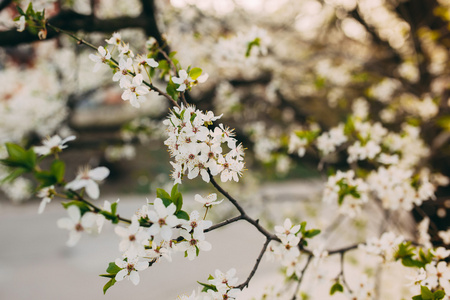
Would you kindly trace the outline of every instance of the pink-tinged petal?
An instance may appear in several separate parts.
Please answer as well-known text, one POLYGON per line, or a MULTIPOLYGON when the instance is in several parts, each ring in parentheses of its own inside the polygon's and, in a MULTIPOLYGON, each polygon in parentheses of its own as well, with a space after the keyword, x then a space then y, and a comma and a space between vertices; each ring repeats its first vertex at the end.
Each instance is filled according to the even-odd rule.
POLYGON ((128 273, 127 269, 123 269, 117 273, 115 277, 115 280, 118 281, 122 281, 128 274, 128 273))
POLYGON ((89 197, 93 199, 98 199, 100 194, 100 191, 98 185, 95 181, 91 180, 88 180, 86 186, 86 192, 89 197))
POLYGON ((131 282, 135 285, 136 285, 140 282, 140 278, 138 272, 136 271, 131 271, 130 275, 129 277, 131 282))
POLYGON ((146 262, 139 262, 135 264, 135 268, 137 271, 141 271, 147 269, 149 266, 150 265, 146 262))
POLYGON ((90 170, 89 173, 88 172, 90 178, 97 181, 100 181, 106 178, 110 173, 109 169, 105 167, 97 167, 97 168, 90 170))
POLYGON ((70 218, 74 223, 78 223, 80 221, 81 215, 80 210, 77 206, 73 205, 72 205, 67 208, 67 212, 70 218))
POLYGON ((172 229, 168 226, 163 226, 161 229, 160 234, 162 238, 166 241, 170 241, 171 238, 173 233, 172 234, 172 229))
POLYGON ((74 228, 75 224, 71 219, 67 218, 62 218, 57 221, 57 225, 58 227, 63 229, 72 230, 74 228))
POLYGON ((81 237, 81 233, 77 231, 70 231, 69 235, 69 239, 66 244, 67 246, 72 247, 76 245, 80 239, 81 237))

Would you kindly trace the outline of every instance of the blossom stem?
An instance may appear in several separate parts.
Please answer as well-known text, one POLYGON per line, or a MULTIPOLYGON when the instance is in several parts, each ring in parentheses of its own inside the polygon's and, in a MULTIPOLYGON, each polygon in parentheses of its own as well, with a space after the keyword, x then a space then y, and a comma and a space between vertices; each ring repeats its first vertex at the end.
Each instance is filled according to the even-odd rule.
POLYGON ((204 230, 205 233, 208 232, 212 231, 219 228, 235 222, 243 219, 242 215, 239 215, 239 216, 232 218, 226 220, 220 223, 214 225, 204 230))
POLYGON ((174 63, 173 61, 165 51, 160 48, 158 48, 158 50, 170 64, 171 65, 173 69, 174 75, 177 75, 177 68, 174 63))
MULTIPOLYGON (((96 51, 99 50, 94 45, 78 37, 70 32, 67 31, 52 25, 49 23, 47 23, 47 26, 52 29, 59 33, 62 33, 67 35, 74 39, 78 42, 79 45, 84 44, 96 51)), ((175 106, 179 108, 181 108, 180 107, 176 101, 169 95, 158 88, 151 83, 149 83, 145 81, 142 82, 149 87, 151 89, 155 91, 160 95, 163 96, 169 100, 175 106)), ((111 61, 118 65, 118 63, 115 59, 111 58, 111 61)), ((133 72, 127 72, 133 76, 133 77, 137 75, 133 72)))
POLYGON ((256 260, 256 262, 252 270, 247 278, 245 282, 244 282, 235 288, 242 290, 247 287, 248 287, 250 281, 256 272, 258 268, 262 258, 271 240, 270 238, 266 238, 266 240, 256 260))
POLYGON ((293 296, 292 300, 296 300, 297 299, 297 295, 299 291, 304 275, 304 274, 310 263, 312 259, 313 255, 310 254, 308 257, 308 259, 304 267, 301 272, 300 276, 297 283, 296 289, 293 296))

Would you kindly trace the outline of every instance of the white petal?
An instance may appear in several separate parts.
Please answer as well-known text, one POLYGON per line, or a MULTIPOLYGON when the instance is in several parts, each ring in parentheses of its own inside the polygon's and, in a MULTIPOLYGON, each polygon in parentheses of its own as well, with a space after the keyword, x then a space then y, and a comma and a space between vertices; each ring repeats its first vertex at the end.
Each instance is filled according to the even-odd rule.
POLYGON ((66 218, 62 218, 57 221, 57 225, 58 227, 63 229, 72 230, 74 228, 75 224, 72 219, 66 218))
POLYGON ((76 205, 72 205, 67 208, 67 212, 71 220, 75 222, 73 223, 78 223, 80 221, 81 215, 80 210, 76 205))
POLYGON ((136 285, 140 282, 140 278, 138 272, 136 271, 131 271, 130 275, 129 278, 130 276, 130 281, 135 285, 136 285))
POLYGON ((93 179, 93 180, 100 181, 106 178, 110 173, 109 169, 105 167, 98 167, 94 169, 89 171, 89 177, 93 179))
POLYGON ((69 189, 76 190, 80 189, 86 186, 87 182, 87 180, 83 179, 76 179, 70 182, 65 185, 65 189, 69 189))
POLYGON ((122 281, 125 277, 128 274, 127 269, 123 269, 117 273, 115 277, 115 280, 118 281, 122 281))
POLYGON ((146 262, 139 262, 135 264, 135 269, 139 271, 141 271, 147 269, 149 266, 150 265, 146 262))
POLYGON ((160 234, 162 238, 166 241, 170 241, 170 240, 172 236, 172 230, 168 225, 167 227, 166 225, 162 227, 161 230, 160 234))
POLYGON ((98 199, 99 197, 100 191, 98 185, 95 181, 91 180, 88 180, 86 186, 86 192, 90 198, 94 199, 98 199))
POLYGON ((98 216, 94 213, 90 212, 86 212, 82 217, 81 220, 81 224, 86 230, 86 228, 90 228, 95 224, 97 217, 98 216))
POLYGON ((77 244, 81 237, 81 233, 77 231, 70 231, 69 235, 69 239, 66 244, 70 247, 75 246, 77 244))
POLYGON ((38 214, 42 214, 45 208, 47 203, 50 203, 51 199, 51 198, 46 197, 44 198, 43 198, 39 206, 38 213, 38 214))

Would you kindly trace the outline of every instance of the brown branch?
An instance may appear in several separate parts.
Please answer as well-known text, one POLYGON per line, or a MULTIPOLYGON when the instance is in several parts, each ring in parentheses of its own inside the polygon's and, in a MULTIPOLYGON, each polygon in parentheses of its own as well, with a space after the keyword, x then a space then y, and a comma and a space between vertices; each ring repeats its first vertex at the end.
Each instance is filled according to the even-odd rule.
MULTIPOLYGON (((142 15, 135 17, 122 17, 107 19, 99 19, 89 15, 80 14, 71 10, 65 10, 48 19, 48 22, 61 29, 71 31, 98 32, 110 33, 125 28, 142 28, 146 27, 149 21, 146 16, 142 15)), ((26 30, 22 32, 21 33, 14 29, 0 32, 0 46, 15 46, 24 43, 28 43, 39 40, 37 35, 32 34, 26 30)), ((145 32, 150 36, 158 36, 160 34, 155 27, 152 31, 149 30, 145 32)), ((51 39, 59 36, 59 32, 49 32, 46 39, 51 39)))
POLYGON ((269 243, 270 243, 271 239, 267 238, 256 260, 256 262, 252 270, 247 278, 245 282, 244 282, 235 288, 242 290, 247 287, 248 287, 250 281, 256 272, 263 256, 267 248, 269 243))
POLYGON ((292 300, 296 300, 297 298, 297 294, 300 288, 304 275, 304 274, 310 263, 312 259, 313 255, 309 255, 308 258, 308 259, 304 267, 301 272, 300 276, 298 280, 297 286, 293 296, 292 300))
POLYGON ((220 223, 214 225, 204 230, 205 233, 209 232, 227 225, 243 219, 242 215, 239 215, 239 216, 232 218, 226 220, 220 223))

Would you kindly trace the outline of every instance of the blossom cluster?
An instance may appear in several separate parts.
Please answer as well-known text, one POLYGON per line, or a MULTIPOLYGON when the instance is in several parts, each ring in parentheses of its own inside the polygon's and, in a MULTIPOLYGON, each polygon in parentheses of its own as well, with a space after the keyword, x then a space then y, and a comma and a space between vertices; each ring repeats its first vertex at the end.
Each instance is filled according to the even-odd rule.
POLYGON ((114 71, 113 81, 119 82, 119 87, 123 89, 122 98, 125 101, 129 101, 132 106, 139 108, 141 103, 145 101, 144 95, 148 94, 150 90, 149 88, 143 85, 144 79, 142 73, 149 74, 148 68, 156 68, 160 64, 152 58, 139 55, 135 56, 134 52, 130 49, 129 44, 122 41, 120 33, 114 33, 111 38, 106 40, 107 44, 113 46, 113 52, 117 47, 118 53, 118 62, 112 59, 110 51, 102 46, 98 47, 98 52, 96 55, 92 54, 88 57, 95 63, 93 71, 97 72, 100 68, 102 64, 110 64, 114 71))
POLYGON ((347 215, 354 218, 362 209, 362 205, 368 202, 369 193, 369 186, 360 178, 356 178, 353 170, 346 171, 348 172, 337 171, 337 173, 329 177, 324 190, 323 197, 323 201, 327 203, 337 203, 340 205, 339 209, 340 213, 347 215))
POLYGON ((244 166, 243 158, 244 150, 242 144, 237 144, 233 130, 228 128, 221 124, 213 129, 209 129, 208 125, 222 116, 216 116, 211 112, 203 113, 202 111, 190 106, 178 108, 174 107, 167 120, 163 122, 167 127, 169 137, 165 140, 164 144, 168 146, 170 154, 175 160, 171 163, 174 169, 172 175, 175 183, 180 183, 183 177, 187 172, 187 176, 190 180, 200 175, 205 182, 209 182, 210 178, 208 172, 213 176, 220 174, 221 181, 224 182, 233 180, 237 182, 242 174, 244 166), (229 151, 225 153, 226 149, 224 143, 229 151))

